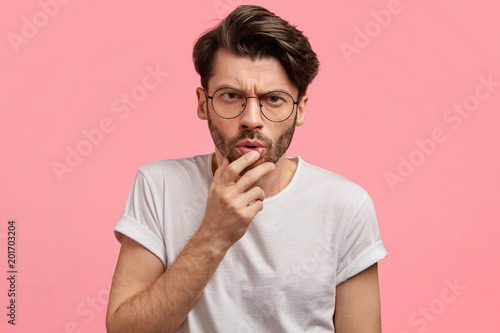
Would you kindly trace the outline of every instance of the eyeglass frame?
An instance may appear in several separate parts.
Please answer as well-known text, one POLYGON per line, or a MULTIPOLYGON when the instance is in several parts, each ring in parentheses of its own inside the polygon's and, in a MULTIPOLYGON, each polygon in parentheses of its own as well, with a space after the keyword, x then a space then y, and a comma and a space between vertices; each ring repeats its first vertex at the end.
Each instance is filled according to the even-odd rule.
MULTIPOLYGON (((284 91, 276 90, 268 92, 264 94, 260 97, 252 96, 248 97, 244 92, 238 89, 230 87, 222 87, 218 89, 210 96, 205 89, 203 89, 207 98, 211 100, 212 108, 219 117, 223 119, 232 119, 236 118, 241 115, 246 108, 249 98, 254 98, 259 100, 259 108, 262 115, 268 120, 272 122, 278 123, 283 122, 290 118, 294 111, 296 105, 298 106, 299 102, 294 99, 292 95, 284 91), (245 98, 245 105, 241 111, 236 116, 230 117, 224 117, 219 114, 216 110, 213 104, 214 97, 217 92, 223 89, 231 89, 241 93, 245 98), (283 93, 287 95, 292 99, 293 103, 292 109, 289 115, 285 119, 277 121, 269 119, 263 111, 262 108, 262 98, 267 95, 273 93, 277 93, 275 92, 283 93)), ((207 101, 207 107, 208 105, 208 99, 207 101)))

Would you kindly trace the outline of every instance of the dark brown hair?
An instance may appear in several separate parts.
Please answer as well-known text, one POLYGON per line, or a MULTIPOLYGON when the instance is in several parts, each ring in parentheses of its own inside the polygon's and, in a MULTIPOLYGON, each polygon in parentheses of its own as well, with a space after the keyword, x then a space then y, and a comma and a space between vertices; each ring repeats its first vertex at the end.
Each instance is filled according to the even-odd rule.
POLYGON ((276 58, 284 68, 291 82, 298 87, 299 99, 305 94, 308 86, 318 72, 319 62, 315 53, 311 48, 309 41, 301 32, 287 22, 266 9, 258 6, 244 5, 237 8, 215 27, 201 35, 194 45, 193 58, 195 68, 201 78, 201 86, 207 91, 208 82, 213 73, 213 68, 217 51, 222 48, 236 55, 249 57, 253 60, 260 58, 276 58))

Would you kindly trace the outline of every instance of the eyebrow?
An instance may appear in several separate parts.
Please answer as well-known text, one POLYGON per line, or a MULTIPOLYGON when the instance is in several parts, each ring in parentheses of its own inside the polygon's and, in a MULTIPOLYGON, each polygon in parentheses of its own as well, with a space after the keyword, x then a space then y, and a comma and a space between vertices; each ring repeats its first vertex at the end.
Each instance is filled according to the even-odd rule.
MULTIPOLYGON (((233 86, 229 84, 221 84, 217 86, 216 85, 214 92, 222 88, 228 88, 235 89, 241 91, 247 95, 248 95, 248 91, 245 91, 245 90, 238 87, 233 86)), ((286 89, 280 88, 272 88, 274 89, 269 89, 259 94, 257 94, 257 96, 261 96, 271 92, 279 91, 281 92, 285 92, 292 96, 293 96, 291 92, 287 91, 286 89)))

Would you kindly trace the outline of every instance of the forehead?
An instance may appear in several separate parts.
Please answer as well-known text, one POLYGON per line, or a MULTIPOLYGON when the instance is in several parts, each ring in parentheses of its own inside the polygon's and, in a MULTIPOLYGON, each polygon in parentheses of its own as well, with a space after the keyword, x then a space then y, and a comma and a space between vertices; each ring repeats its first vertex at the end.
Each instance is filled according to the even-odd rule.
POLYGON ((235 55, 224 49, 219 49, 216 54, 213 71, 213 74, 209 80, 208 85, 211 92, 219 88, 227 86, 239 89, 245 92, 259 94, 274 90, 283 90, 296 96, 298 90, 291 82, 284 68, 278 60, 272 57, 253 59, 249 57, 235 55))

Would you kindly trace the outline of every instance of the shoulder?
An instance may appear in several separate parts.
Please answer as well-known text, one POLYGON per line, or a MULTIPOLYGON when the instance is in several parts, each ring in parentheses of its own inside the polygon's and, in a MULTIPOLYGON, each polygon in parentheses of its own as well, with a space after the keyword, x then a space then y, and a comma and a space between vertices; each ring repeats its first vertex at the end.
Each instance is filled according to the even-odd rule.
POLYGON ((312 190, 323 198, 330 200, 333 199, 337 202, 352 203, 359 203, 366 200, 369 196, 366 190, 358 184, 338 174, 320 167, 307 163, 299 157, 300 175, 300 187, 305 188, 306 187, 312 190))
POLYGON ((300 175, 304 182, 311 182, 316 185, 320 186, 320 188, 327 188, 335 192, 339 192, 345 194, 359 195, 363 196, 367 194, 366 190, 358 184, 338 174, 320 167, 307 163, 299 157, 300 175))

